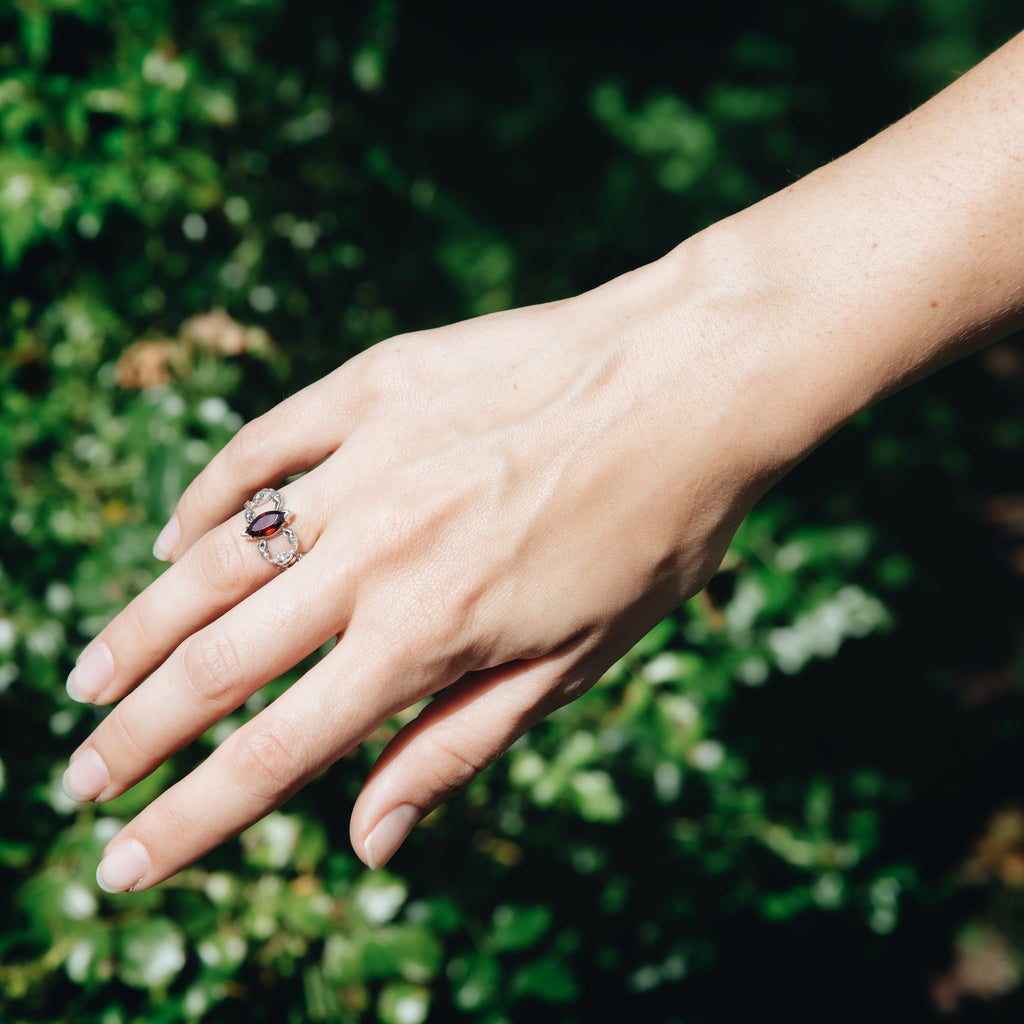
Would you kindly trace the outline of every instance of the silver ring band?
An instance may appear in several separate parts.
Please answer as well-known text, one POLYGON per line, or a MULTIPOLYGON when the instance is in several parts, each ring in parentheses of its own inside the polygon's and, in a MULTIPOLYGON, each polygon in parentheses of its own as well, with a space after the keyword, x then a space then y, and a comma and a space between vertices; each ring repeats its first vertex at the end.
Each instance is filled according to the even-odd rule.
POLYGON ((294 517, 294 512, 283 507, 283 495, 272 489, 266 488, 257 492, 250 501, 245 502, 243 510, 247 525, 241 536, 257 543, 259 552, 266 560, 279 569, 287 568, 302 557, 297 536, 288 524, 294 517), (284 537, 289 546, 275 554, 270 552, 269 541, 280 535, 284 537), (259 507, 273 501, 273 510, 257 511, 259 507))

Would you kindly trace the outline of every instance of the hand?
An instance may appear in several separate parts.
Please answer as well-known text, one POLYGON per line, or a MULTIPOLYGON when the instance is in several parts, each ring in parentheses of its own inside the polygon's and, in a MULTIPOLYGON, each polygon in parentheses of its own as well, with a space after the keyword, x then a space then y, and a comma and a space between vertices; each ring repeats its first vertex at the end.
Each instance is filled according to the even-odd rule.
POLYGON ((381 344, 247 426, 190 486, 158 542, 176 563, 90 643, 68 681, 72 696, 119 705, 72 757, 65 786, 81 799, 111 799, 333 635, 338 645, 315 668, 124 828, 108 847, 97 878, 112 891, 150 887, 268 812, 401 708, 439 694, 386 748, 352 811, 353 846, 372 867, 385 863, 417 819, 470 780, 545 712, 580 694, 655 621, 708 580, 744 512, 772 481, 858 410, 969 349, 1024 325, 1022 159, 1024 33, 922 107, 851 153, 687 242, 656 263, 570 301, 505 313, 381 344), (241 504, 259 489, 306 470, 286 491, 305 558, 278 575, 242 537, 241 504))
POLYGON ((69 679, 69 693, 98 704, 120 703, 72 757, 64 785, 76 798, 107 801, 123 792, 269 682, 335 636, 333 651, 122 830, 108 845, 97 879, 110 892, 149 888, 265 815, 402 708, 439 694, 383 753, 354 808, 350 832, 355 849, 372 868, 385 863, 417 820, 467 783, 543 715, 582 693, 657 620, 708 580, 735 528, 765 483, 759 446, 763 425, 733 413, 742 383, 710 341, 707 309, 698 332, 688 320, 704 307, 693 265, 683 279, 675 256, 573 300, 504 313, 380 344, 246 426, 187 489, 157 544, 175 563, 89 644, 69 679), (305 470, 282 490, 304 557, 285 571, 275 570, 243 536, 242 504, 262 488, 305 470))

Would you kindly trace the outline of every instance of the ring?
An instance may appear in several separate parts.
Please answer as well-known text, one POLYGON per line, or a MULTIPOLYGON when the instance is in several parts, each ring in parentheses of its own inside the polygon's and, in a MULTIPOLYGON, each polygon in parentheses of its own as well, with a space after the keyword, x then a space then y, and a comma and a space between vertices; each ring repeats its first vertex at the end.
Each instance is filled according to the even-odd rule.
POLYGON ((241 535, 246 539, 258 542, 258 549, 265 559, 279 569, 285 569, 301 558, 298 539, 294 531, 287 525, 295 515, 292 511, 282 507, 284 499, 280 493, 268 488, 258 491, 252 499, 244 503, 244 515, 248 525, 241 535), (269 551, 268 541, 282 533, 290 546, 274 555, 269 551), (273 510, 257 512, 258 507, 266 504, 271 501, 275 504, 273 510))

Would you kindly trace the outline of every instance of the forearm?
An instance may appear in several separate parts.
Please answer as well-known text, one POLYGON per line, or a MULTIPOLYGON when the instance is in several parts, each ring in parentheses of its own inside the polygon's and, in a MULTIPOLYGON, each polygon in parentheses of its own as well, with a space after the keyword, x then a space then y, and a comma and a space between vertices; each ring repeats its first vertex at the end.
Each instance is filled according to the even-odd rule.
POLYGON ((850 153, 690 241, 666 258, 688 282, 704 280, 705 302, 737 327, 728 347, 741 365, 735 371, 756 404, 757 417, 775 446, 776 469, 783 470, 863 408, 940 365, 1024 324, 1024 33, 922 107, 850 153))

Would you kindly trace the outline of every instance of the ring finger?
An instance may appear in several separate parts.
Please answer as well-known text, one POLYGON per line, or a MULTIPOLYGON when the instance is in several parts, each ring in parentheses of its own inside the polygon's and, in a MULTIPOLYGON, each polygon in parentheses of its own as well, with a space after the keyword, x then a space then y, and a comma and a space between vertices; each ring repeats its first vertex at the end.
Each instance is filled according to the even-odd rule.
MULTIPOLYGON (((106 705, 123 697, 138 681, 167 659, 180 643, 274 579, 280 572, 259 555, 255 543, 242 535, 247 522, 241 513, 205 534, 174 564, 108 624, 84 650, 68 678, 67 691, 76 700, 106 705)), ((311 550, 323 530, 317 515, 317 471, 288 486, 289 503, 296 512, 294 530, 301 551, 311 550)))

